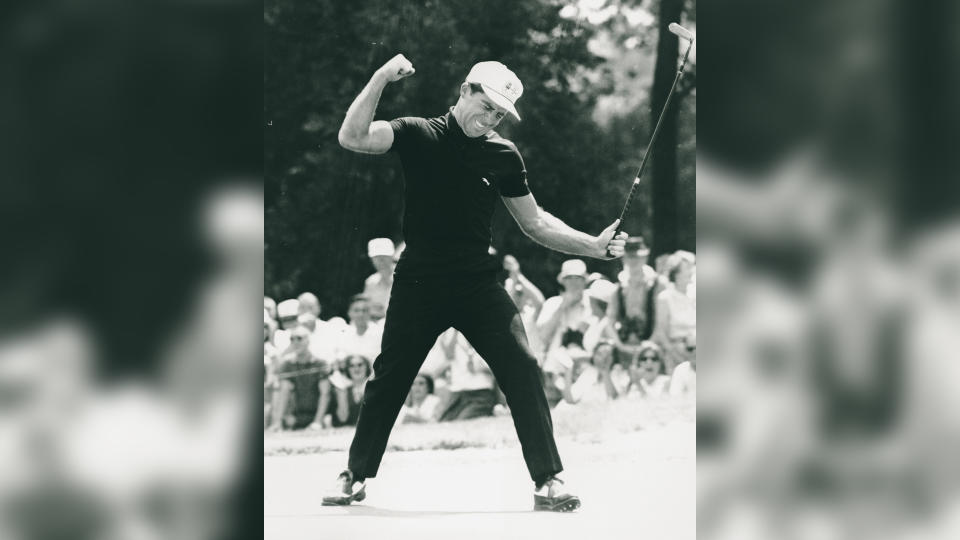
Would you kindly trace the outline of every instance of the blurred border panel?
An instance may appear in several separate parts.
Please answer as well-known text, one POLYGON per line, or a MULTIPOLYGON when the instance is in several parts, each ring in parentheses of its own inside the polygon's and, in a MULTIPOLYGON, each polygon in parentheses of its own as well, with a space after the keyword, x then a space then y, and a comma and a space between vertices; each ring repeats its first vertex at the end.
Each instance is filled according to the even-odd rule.
POLYGON ((189 0, 162 2, 125 2, 113 0, 7 2, 0 10, 0 174, 0 240, 4 249, 0 271, 0 396, 0 538, 130 538, 134 529, 162 538, 235 538, 258 529, 261 492, 260 435, 249 406, 257 392, 253 322, 238 313, 255 313, 262 285, 262 4, 241 0, 189 0))
POLYGON ((960 538, 960 417, 956 395, 960 341, 960 161, 957 144, 960 121, 960 8, 955 1, 913 2, 902 0, 827 2, 735 1, 699 5, 697 212, 701 383, 698 387, 698 534, 699 538, 940 538, 960 538))

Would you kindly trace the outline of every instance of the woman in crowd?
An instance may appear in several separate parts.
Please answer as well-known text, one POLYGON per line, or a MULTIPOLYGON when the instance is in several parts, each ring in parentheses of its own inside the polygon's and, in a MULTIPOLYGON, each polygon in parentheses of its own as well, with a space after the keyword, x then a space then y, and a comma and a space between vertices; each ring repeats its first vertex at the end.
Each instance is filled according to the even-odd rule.
POLYGON ((619 393, 616 388, 614 377, 614 347, 611 343, 604 341, 597 344, 588 360, 575 360, 570 367, 561 373, 551 373, 550 384, 555 384, 561 397, 555 404, 557 408, 573 405, 583 402, 587 403, 600 402, 617 399, 619 393))
POLYGON ((695 353, 696 315, 696 301, 692 283, 694 275, 695 259, 692 253, 684 251, 678 251, 668 257, 665 267, 665 272, 669 280, 667 287, 657 295, 655 327, 651 339, 661 347, 666 365, 667 373, 671 373, 679 365, 690 360, 695 353))
POLYGON ((370 360, 363 356, 357 355, 352 355, 347 357, 346 361, 349 384, 346 388, 336 388, 337 402, 336 411, 332 419, 332 427, 351 426, 356 425, 365 385, 372 372, 370 360))
POLYGON ((639 354, 635 356, 630 365, 630 386, 627 394, 634 394, 644 397, 656 397, 666 395, 670 384, 670 378, 667 374, 661 348, 651 341, 645 341, 640 344, 639 354))
POLYGON ((406 402, 401 413, 401 423, 431 423, 436 421, 439 412, 438 407, 440 400, 434 393, 434 379, 429 375, 421 373, 415 378, 406 402))

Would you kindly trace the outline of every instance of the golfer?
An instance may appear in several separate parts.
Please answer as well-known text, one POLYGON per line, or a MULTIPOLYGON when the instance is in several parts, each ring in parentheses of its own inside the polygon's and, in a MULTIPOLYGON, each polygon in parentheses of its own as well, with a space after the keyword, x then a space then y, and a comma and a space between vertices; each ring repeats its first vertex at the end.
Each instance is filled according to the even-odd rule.
POLYGON ((348 461, 348 469, 339 475, 334 493, 323 498, 323 505, 345 505, 365 499, 365 479, 376 476, 392 427, 422 363, 439 335, 451 326, 463 334, 490 367, 508 402, 529 473, 535 485, 534 510, 571 511, 580 507, 580 499, 565 490, 557 476, 563 469, 554 439, 552 421, 535 358, 531 352, 517 308, 496 279, 498 264, 488 250, 491 242, 491 219, 499 197, 526 235, 546 247, 569 254, 604 259, 623 256, 626 232, 614 237, 618 221, 611 224, 597 237, 575 230, 539 207, 528 187, 524 162, 515 145, 492 131, 508 113, 519 121, 515 103, 523 93, 522 81, 500 62, 481 62, 473 66, 460 88, 458 101, 445 115, 433 118, 405 117, 389 121, 372 121, 385 85, 415 73, 412 64, 402 55, 397 55, 379 68, 349 108, 339 134, 339 143, 348 150, 374 155, 392 151, 399 156, 405 177, 403 233, 407 246, 398 263, 385 322, 381 352, 374 362, 374 377, 367 382, 348 461))

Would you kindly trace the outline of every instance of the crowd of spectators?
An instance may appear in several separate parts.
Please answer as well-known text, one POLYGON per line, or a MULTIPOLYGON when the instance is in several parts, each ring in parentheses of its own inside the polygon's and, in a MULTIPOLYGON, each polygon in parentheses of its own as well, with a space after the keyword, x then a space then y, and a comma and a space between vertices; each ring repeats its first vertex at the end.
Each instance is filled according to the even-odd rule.
MULTIPOLYGON (((640 236, 629 238, 621 269, 614 279, 599 273, 589 273, 584 260, 564 260, 557 276, 561 293, 548 299, 521 271, 519 262, 511 255, 504 256, 505 288, 518 308, 531 350, 541 367, 545 392, 552 408, 574 407, 583 402, 656 399, 696 393, 696 261, 693 252, 679 251, 659 257, 654 267, 648 264, 649 250, 640 236)), ((346 320, 338 316, 323 320, 318 298, 310 292, 280 302, 264 297, 264 424, 266 430, 319 429, 355 425, 366 381, 373 375, 373 363, 380 352, 384 316, 388 308, 394 268, 402 250, 384 237, 368 242, 368 255, 375 272, 364 281, 364 291, 351 297, 346 320)), ((452 328, 440 335, 414 380, 397 422, 406 423, 442 422, 509 413, 490 368, 459 332, 452 328)))

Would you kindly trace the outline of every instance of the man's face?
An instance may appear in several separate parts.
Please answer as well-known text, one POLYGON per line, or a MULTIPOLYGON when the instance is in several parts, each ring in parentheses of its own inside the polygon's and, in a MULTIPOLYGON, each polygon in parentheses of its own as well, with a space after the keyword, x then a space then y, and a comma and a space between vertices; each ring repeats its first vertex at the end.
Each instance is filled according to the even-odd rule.
POLYGON ((349 307, 348 314, 351 323, 356 324, 365 323, 369 321, 370 315, 370 310, 369 303, 365 301, 356 301, 349 307))
POLYGON ((370 258, 372 264, 378 272, 385 272, 392 273, 394 268, 394 264, 393 257, 381 255, 378 255, 370 258))
POLYGON ((623 258, 624 266, 628 268, 639 268, 646 264, 648 259, 648 253, 632 251, 634 252, 627 251, 623 258))
POLYGON ((578 276, 567 276, 562 281, 565 291, 572 295, 582 294, 586 287, 586 282, 585 278, 578 276))
POLYGON ((306 329, 299 327, 292 333, 290 339, 291 347, 297 351, 302 351, 306 349, 309 344, 309 334, 306 329))
POLYGON ((457 105, 461 113, 458 120, 465 135, 472 138, 480 137, 498 126, 507 113, 506 109, 499 106, 482 92, 472 92, 468 85, 463 85, 461 89, 460 99, 457 105))

